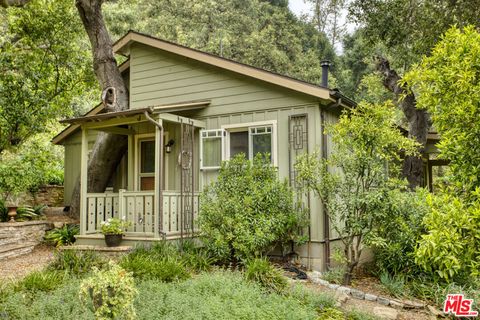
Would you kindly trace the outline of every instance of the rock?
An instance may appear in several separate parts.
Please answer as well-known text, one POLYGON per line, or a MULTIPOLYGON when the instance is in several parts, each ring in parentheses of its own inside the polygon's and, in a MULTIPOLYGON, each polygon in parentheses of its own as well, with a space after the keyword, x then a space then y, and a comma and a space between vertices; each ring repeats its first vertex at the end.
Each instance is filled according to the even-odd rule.
POLYGON ((398 317, 398 311, 395 309, 388 307, 374 307, 373 310, 373 314, 376 316, 382 318, 380 319, 396 320, 398 317))
POLYGON ((331 289, 335 290, 341 286, 337 284, 333 284, 329 283, 327 286, 331 289))
POLYGON ((404 303, 404 308, 411 309, 417 309, 424 308, 427 306, 423 303, 422 303, 410 300, 402 300, 403 305, 404 303))
POLYGON ((397 300, 392 300, 394 299, 390 300, 390 305, 395 308, 404 308, 404 304, 401 302, 397 300))
POLYGON ((329 282, 325 280, 322 279, 318 279, 318 284, 325 286, 328 286, 329 284, 329 282))
POLYGON ((337 302, 341 303, 341 304, 346 302, 349 298, 349 296, 345 293, 341 291, 337 290, 334 296, 337 301, 337 302))
POLYGON ((351 293, 351 289, 347 287, 343 286, 341 286, 337 288, 337 291, 341 292, 347 295, 349 295, 351 293))
POLYGON ((436 308, 436 307, 429 305, 428 304, 427 308, 431 314, 432 314, 437 317, 444 317, 444 313, 436 308))
POLYGON ((321 277, 321 273, 317 271, 311 271, 313 272, 309 272, 308 271, 307 276, 313 280, 314 279, 319 279, 321 277))
POLYGON ((354 298, 362 300, 365 298, 365 293, 359 290, 353 289, 351 289, 351 294, 354 298))
POLYGON ((386 298, 381 297, 377 297, 377 302, 383 305, 388 306, 390 304, 390 300, 386 298))
POLYGON ((378 297, 375 295, 366 293, 365 296, 365 300, 370 301, 376 301, 378 297))
POLYGON ((64 226, 64 222, 53 222, 53 227, 56 229, 62 228, 64 226))

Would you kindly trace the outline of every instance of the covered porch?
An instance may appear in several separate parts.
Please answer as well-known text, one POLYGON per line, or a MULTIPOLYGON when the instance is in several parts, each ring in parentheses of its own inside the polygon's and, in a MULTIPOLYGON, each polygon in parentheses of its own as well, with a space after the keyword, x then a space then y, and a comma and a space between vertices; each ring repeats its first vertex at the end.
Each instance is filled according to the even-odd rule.
POLYGON ((202 108, 208 105, 207 101, 185 104, 153 107, 117 112, 112 112, 66 120, 65 122, 79 124, 81 128, 80 213, 80 234, 78 238, 91 245, 94 239, 104 239, 100 232, 101 223, 112 217, 123 218, 131 223, 125 235, 127 241, 144 241, 164 239, 176 239, 194 236, 197 229, 195 223, 199 210, 199 130, 205 127, 204 122, 174 114, 178 110, 202 108), (104 192, 94 193, 87 190, 89 151, 88 135, 91 130, 123 135, 128 139, 128 150, 117 168, 111 184, 104 192))

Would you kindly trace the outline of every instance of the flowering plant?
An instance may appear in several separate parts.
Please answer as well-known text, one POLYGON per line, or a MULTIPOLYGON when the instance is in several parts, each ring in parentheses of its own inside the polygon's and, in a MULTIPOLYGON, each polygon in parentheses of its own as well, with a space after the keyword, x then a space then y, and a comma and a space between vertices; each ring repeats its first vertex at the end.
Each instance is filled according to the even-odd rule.
POLYGON ((117 234, 123 234, 126 229, 127 228, 132 224, 123 218, 122 219, 116 218, 109 218, 108 220, 104 221, 101 222, 101 231, 103 235, 108 234, 112 235, 117 234))

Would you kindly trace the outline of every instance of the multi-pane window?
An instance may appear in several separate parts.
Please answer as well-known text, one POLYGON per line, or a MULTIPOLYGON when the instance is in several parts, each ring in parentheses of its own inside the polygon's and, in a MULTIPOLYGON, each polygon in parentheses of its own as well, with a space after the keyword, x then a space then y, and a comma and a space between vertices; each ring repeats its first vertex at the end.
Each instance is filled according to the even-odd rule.
POLYGON ((139 142, 140 154, 140 170, 139 174, 140 184, 140 190, 153 190, 154 188, 155 159, 155 144, 154 140, 143 140, 139 142))
POLYGON ((238 127, 230 126, 228 128, 216 130, 203 130, 201 133, 201 151, 202 155, 201 164, 201 169, 219 169, 222 160, 228 160, 241 153, 251 160, 259 153, 269 153, 272 163, 275 163, 274 136, 274 126, 270 124, 268 125, 253 125, 245 126, 239 125, 238 127))

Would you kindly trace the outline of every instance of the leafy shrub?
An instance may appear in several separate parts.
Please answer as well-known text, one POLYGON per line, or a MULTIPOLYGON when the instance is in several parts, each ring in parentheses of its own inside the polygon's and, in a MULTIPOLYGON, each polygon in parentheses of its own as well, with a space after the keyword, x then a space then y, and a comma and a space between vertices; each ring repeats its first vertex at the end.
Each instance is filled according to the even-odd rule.
POLYGON ((314 309, 298 300, 289 296, 279 295, 274 293, 266 294, 264 289, 255 283, 246 281, 240 273, 227 271, 218 271, 210 273, 204 273, 180 283, 164 283, 157 281, 146 281, 139 283, 138 287, 141 298, 136 301, 136 308, 139 319, 149 319, 193 320, 200 319, 210 320, 251 319, 274 320, 280 319, 299 320, 310 320, 317 319, 318 315, 314 309))
POLYGON ((290 296, 300 302, 304 305, 315 310, 320 314, 324 309, 329 308, 334 308, 336 303, 336 299, 333 295, 323 292, 313 292, 312 290, 308 289, 301 285, 296 285, 292 287, 289 293, 290 296))
POLYGON ((345 271, 345 268, 341 266, 336 266, 338 267, 332 267, 330 268, 326 271, 322 273, 321 278, 327 281, 333 283, 340 284, 342 283, 345 271))
POLYGON ((425 199, 428 193, 426 189, 418 189, 414 192, 410 192, 395 190, 390 191, 390 195, 386 198, 390 202, 385 208, 389 212, 385 216, 383 222, 370 235, 367 239, 367 243, 374 250, 375 264, 378 270, 375 274, 380 275, 385 272, 393 275, 402 274, 406 274, 412 276, 418 275, 422 271, 415 262, 415 248, 422 235, 425 234, 425 228, 422 222, 428 210, 425 199))
POLYGON ((352 310, 348 312, 347 311, 346 320, 380 320, 380 319, 376 317, 366 313, 356 310, 352 310))
POLYGON ((135 319, 136 315, 133 303, 137 293, 132 275, 114 263, 110 263, 109 268, 105 270, 94 270, 93 275, 82 281, 80 288, 80 299, 92 308, 97 319, 116 319, 122 317, 126 319, 135 319))
POLYGON ((162 281, 169 282, 187 279, 190 276, 184 264, 177 257, 173 256, 161 257, 144 250, 139 250, 125 256, 121 261, 120 264, 126 270, 131 272, 136 278, 145 279, 157 279, 162 281))
POLYGON ((344 320, 345 318, 344 314, 340 310, 332 308, 325 308, 320 314, 318 319, 321 320, 344 320))
POLYGON ((26 290, 31 292, 40 291, 50 291, 55 289, 64 283, 66 275, 63 273, 56 271, 34 271, 28 275, 15 285, 15 291, 26 290))
POLYGON ((423 224, 427 231, 427 235, 423 235, 415 252, 416 262, 433 276, 449 282, 456 281, 463 282, 480 277, 480 235, 480 188, 472 193, 471 200, 467 201, 451 193, 446 192, 438 195, 431 194, 427 196, 427 203, 430 209, 424 219, 423 224))
POLYGON ((269 157, 258 154, 252 162, 248 160, 241 154, 228 161, 223 162, 217 180, 205 188, 201 196, 201 203, 199 223, 205 245, 221 260, 228 262, 249 258, 260 255, 280 242, 284 244, 290 241, 301 241, 306 240, 299 236, 300 227, 304 226, 306 221, 304 213, 297 208, 293 199, 293 193, 286 181, 282 182, 278 179, 276 170, 270 163, 269 157))
POLYGON ((255 258, 245 261, 245 269, 244 273, 247 280, 256 282, 269 291, 279 293, 283 293, 287 287, 287 283, 286 279, 282 274, 281 270, 276 268, 265 258, 255 258))
POLYGON ((17 214, 15 218, 16 221, 20 222, 22 221, 39 220, 43 218, 43 216, 39 210, 37 210, 33 207, 29 206, 24 206, 26 207, 21 207, 17 209, 17 214))
POLYGON ((4 200, 0 199, 0 222, 5 222, 9 220, 8 214, 8 210, 5 204, 4 200))
POLYGON ((79 225, 75 224, 68 224, 70 225, 65 225, 61 228, 54 229, 48 232, 45 236, 45 240, 51 243, 57 247, 73 244, 76 240, 75 235, 79 235, 79 225))
POLYGON ((191 253, 185 251, 182 255, 182 260, 188 269, 194 272, 202 272, 209 271, 213 265, 216 261, 215 257, 212 257, 207 251, 203 250, 199 250, 191 253))
POLYGON ((394 276, 390 276, 387 272, 383 272, 380 277, 380 281, 382 285, 387 291, 390 294, 396 297, 399 297, 405 295, 406 288, 405 283, 405 278, 402 276, 398 275, 394 276))
POLYGON ((55 259, 49 264, 49 269, 54 270, 64 270, 70 273, 78 275, 84 274, 90 272, 94 267, 101 268, 105 266, 107 261, 93 251, 85 251, 85 252, 73 250, 63 250, 55 252, 55 259))

